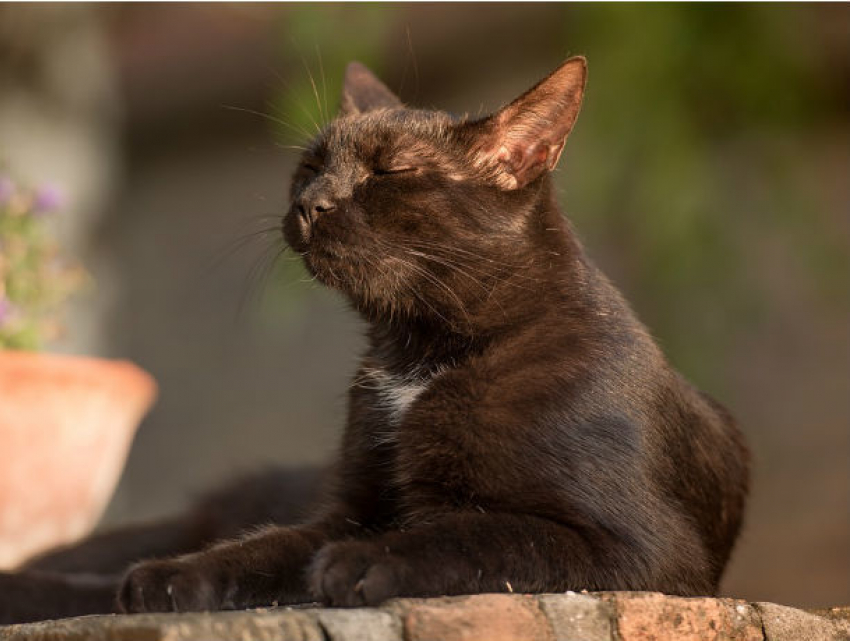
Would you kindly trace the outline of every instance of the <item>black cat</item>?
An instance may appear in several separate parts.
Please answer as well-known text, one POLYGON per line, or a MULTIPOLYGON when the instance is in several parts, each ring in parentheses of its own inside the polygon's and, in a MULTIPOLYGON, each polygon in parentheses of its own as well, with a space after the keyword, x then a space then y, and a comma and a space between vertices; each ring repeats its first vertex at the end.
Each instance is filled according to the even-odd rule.
POLYGON ((343 293, 369 324, 369 347, 349 393, 348 422, 338 458, 307 516, 295 514, 318 487, 316 475, 264 475, 206 501, 189 516, 168 524, 107 535, 36 560, 24 574, 0 577, 0 582, 55 583, 52 616, 73 613, 63 592, 91 597, 79 611, 109 610, 115 587, 121 612, 206 610, 313 601, 345 606, 376 604, 390 597, 514 591, 651 590, 683 595, 714 595, 741 524, 748 482, 748 452, 729 412, 675 373, 616 289, 591 262, 556 205, 551 175, 579 112, 587 73, 584 58, 572 58, 518 99, 490 117, 476 120, 407 108, 361 64, 348 67, 340 113, 309 146, 294 177, 283 235, 318 280, 343 293), (278 523, 227 542, 212 542, 262 522, 278 523), (130 560, 181 553, 178 557, 142 561, 117 578, 130 560), (97 572, 100 583, 83 584, 78 571, 97 572))

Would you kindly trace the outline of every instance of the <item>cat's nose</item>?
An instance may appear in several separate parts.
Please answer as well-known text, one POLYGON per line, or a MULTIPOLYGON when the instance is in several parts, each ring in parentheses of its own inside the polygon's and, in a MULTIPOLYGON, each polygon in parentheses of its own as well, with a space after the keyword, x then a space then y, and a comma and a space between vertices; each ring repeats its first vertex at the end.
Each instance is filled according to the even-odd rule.
POLYGON ((324 197, 303 200, 297 204, 297 211, 303 223, 309 226, 313 225, 320 216, 335 209, 335 204, 331 199, 324 197))

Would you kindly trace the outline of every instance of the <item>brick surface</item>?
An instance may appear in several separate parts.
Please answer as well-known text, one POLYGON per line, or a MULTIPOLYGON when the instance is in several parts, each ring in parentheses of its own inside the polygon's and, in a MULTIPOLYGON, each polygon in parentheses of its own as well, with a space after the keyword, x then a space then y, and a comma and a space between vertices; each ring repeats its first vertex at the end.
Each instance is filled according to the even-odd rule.
POLYGON ((761 641, 763 637, 758 613, 746 603, 725 599, 693 598, 670 597, 655 593, 619 593, 605 598, 613 601, 617 614, 616 625, 621 641, 665 641, 672 638, 678 641, 761 641))
POLYGON ((402 637, 401 621, 391 613, 371 608, 362 609, 325 609, 319 611, 318 620, 330 641, 401 641, 402 637))
POLYGON ((766 641, 850 641, 850 621, 839 616, 830 616, 830 612, 822 616, 797 609, 769 603, 758 603, 753 605, 760 611, 766 641))
POLYGON ((543 595, 537 598, 544 613, 548 618, 553 630, 555 641, 609 641, 612 637, 612 620, 614 616, 614 609, 609 602, 594 597, 572 593, 553 595, 543 595))
POLYGON ((456 598, 436 603, 412 603, 404 619, 405 641, 554 641, 553 631, 534 598, 530 596, 490 594, 456 598))
POLYGON ((325 641, 325 637, 315 617, 307 613, 282 609, 270 611, 254 611, 188 614, 119 615, 83 617, 24 625, 0 627, 0 638, 4 641, 283 641, 325 641))
POLYGON ((669 597, 655 593, 622 593, 538 595, 496 594, 430 599, 397 599, 379 608, 329 609, 308 606, 219 613, 93 616, 0 628, 0 641, 418 641, 850 641, 850 608, 835 608, 810 612, 768 603, 751 604, 727 599, 669 597))

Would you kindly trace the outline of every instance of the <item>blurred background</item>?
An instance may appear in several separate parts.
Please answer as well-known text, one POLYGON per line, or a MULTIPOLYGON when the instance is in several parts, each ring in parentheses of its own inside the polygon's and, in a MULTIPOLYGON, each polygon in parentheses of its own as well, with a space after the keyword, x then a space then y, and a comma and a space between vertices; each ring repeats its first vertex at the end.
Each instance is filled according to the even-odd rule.
POLYGON ((177 511, 202 489, 260 465, 318 463, 330 457, 344 419, 345 390, 362 343, 360 323, 339 298, 310 282, 294 260, 270 262, 281 245, 271 217, 283 215, 294 150, 336 108, 344 65, 353 58, 367 63, 411 104, 482 114, 520 94, 570 54, 587 55, 590 73, 585 105, 556 175, 564 207, 597 261, 626 294, 679 370, 734 410, 756 456, 754 484, 746 527, 726 576, 722 592, 737 597, 813 607, 850 603, 850 118, 850 11, 841 5, 370 5, 5 5, 0 6, 0 166, 33 182, 49 181, 64 190, 69 210, 54 221, 63 241, 89 269, 97 286, 78 298, 59 350, 132 359, 154 374, 161 386, 160 400, 141 427, 103 526, 177 511))

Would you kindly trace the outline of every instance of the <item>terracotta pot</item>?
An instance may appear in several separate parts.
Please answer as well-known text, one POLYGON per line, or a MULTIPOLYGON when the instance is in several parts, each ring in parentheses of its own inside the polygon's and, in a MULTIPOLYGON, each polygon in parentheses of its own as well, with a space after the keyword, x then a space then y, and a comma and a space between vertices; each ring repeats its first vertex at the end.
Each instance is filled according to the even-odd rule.
POLYGON ((72 542, 90 532, 98 521, 117 483, 137 426, 155 398, 156 384, 152 377, 131 363, 90 358, 0 350, 0 569, 10 569, 31 556, 53 546, 72 542))

